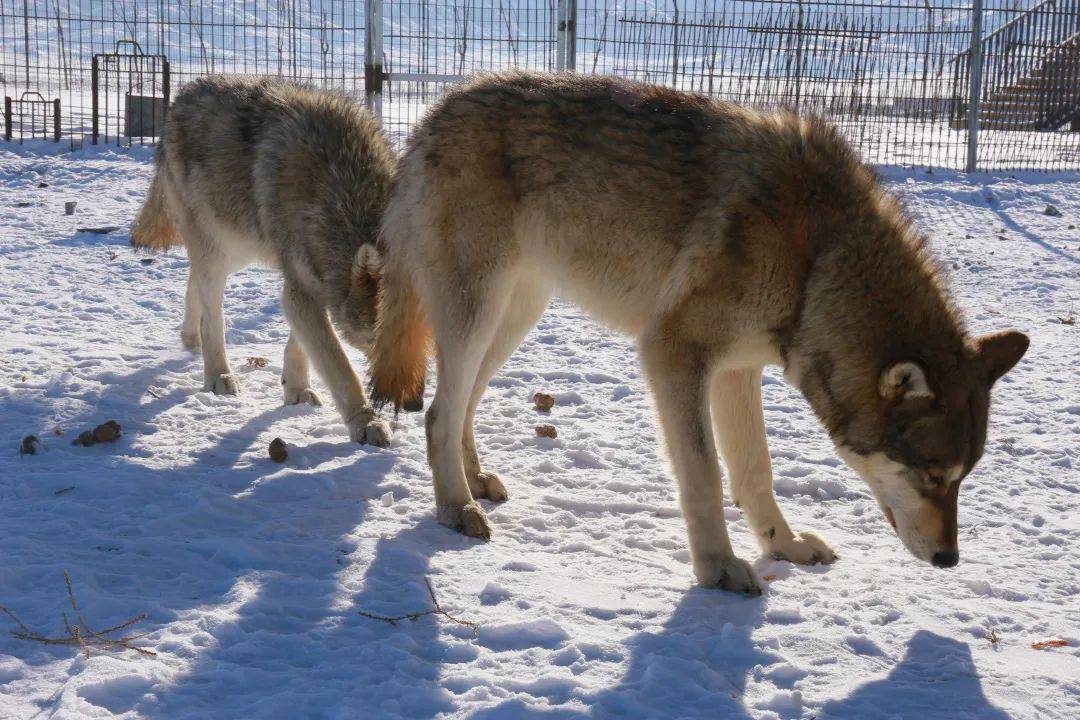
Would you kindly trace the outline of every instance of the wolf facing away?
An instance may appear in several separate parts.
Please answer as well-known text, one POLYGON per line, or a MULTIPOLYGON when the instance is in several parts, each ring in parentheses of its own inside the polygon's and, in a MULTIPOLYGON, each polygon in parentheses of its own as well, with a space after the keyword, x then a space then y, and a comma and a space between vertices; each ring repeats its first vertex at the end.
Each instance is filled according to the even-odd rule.
POLYGON ((396 157, 371 114, 345 96, 275 80, 220 76, 202 78, 185 85, 170 109, 148 197, 133 227, 132 245, 160 249, 183 243, 191 259, 181 340, 190 350, 203 349, 205 390, 229 396, 240 389, 226 357, 222 302, 227 275, 256 262, 280 269, 285 279, 281 305, 291 330, 285 349, 282 380, 285 404, 321 404, 309 381, 309 358, 326 384, 353 440, 386 446, 390 438, 389 425, 377 419, 333 327, 351 344, 367 352, 371 346, 376 310, 378 275, 375 236, 391 186, 396 157))
POLYGON ((399 167, 396 189, 385 213, 380 238, 383 276, 373 361, 372 400, 402 406, 421 394, 431 334, 437 347, 437 391, 425 420, 439 521, 471 536, 489 538, 490 526, 475 498, 506 499, 504 483, 479 463, 472 431, 473 412, 489 380, 543 312, 556 290, 611 326, 635 336, 678 482, 698 582, 753 594, 760 590, 749 565, 734 556, 725 525, 717 441, 735 497, 765 552, 798 563, 830 562, 836 555, 820 536, 791 530, 775 501, 760 393, 763 365, 781 364, 788 380, 801 390, 846 461, 864 478, 905 546, 920 559, 945 568, 958 562, 956 517, 959 486, 983 452, 991 385, 1026 352, 1028 337, 1014 331, 969 337, 918 232, 834 127, 822 121, 740 107, 701 96, 617 78, 512 73, 483 76, 445 95, 417 128, 399 167))

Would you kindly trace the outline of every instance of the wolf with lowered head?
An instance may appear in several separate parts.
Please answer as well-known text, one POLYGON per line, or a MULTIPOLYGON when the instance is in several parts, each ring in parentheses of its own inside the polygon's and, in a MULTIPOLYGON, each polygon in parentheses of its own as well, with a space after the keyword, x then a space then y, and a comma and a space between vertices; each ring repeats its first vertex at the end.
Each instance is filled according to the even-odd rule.
POLYGON ((255 262, 280 269, 285 280, 281 306, 292 331, 285 347, 282 382, 286 404, 322 404, 310 385, 309 358, 326 383, 353 440, 386 446, 390 438, 389 426, 377 418, 333 328, 351 344, 367 352, 371 346, 376 310, 378 278, 375 238, 392 183, 396 156, 372 115, 344 95, 271 79, 213 76, 187 83, 170 109, 148 197, 133 227, 132 245, 157 250, 183 243, 191 259, 181 340, 190 350, 202 349, 205 390, 228 395, 238 393, 238 383, 226 356, 222 302, 227 276, 255 262))
POLYGON ((741 107, 702 96, 617 78, 511 73, 481 77, 447 94, 418 127, 403 159, 380 237, 383 279, 373 361, 373 400, 401 406, 416 402, 422 392, 430 334, 437 349, 438 388, 427 416, 428 454, 440 522, 485 539, 492 531, 477 498, 506 499, 505 485, 478 459, 471 425, 478 402, 490 378, 538 319, 555 291, 573 300, 598 319, 635 337, 677 477, 695 573, 701 583, 754 594, 759 586, 749 565, 735 556, 725 526, 718 444, 735 497, 765 552, 799 563, 830 562, 836 555, 823 538, 790 528, 775 500, 761 401, 761 368, 774 363, 800 389, 847 462, 868 483, 885 515, 911 554, 943 568, 957 564, 957 502, 961 484, 983 453, 991 386, 1023 356, 1029 339, 1016 330, 969 336, 918 231, 836 129, 822 120, 741 107))

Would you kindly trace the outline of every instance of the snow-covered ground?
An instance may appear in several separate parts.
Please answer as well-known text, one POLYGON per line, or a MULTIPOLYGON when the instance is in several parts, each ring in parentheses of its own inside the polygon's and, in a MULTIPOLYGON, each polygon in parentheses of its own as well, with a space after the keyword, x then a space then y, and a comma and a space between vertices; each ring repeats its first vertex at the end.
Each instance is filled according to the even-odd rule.
POLYGON ((766 579, 764 596, 754 599, 694 587, 674 486, 632 347, 559 302, 491 383, 476 429, 482 458, 508 480, 512 500, 488 510, 496 535, 485 545, 436 524, 420 416, 402 416, 391 449, 353 445, 331 408, 281 407, 278 376, 285 337, 275 274, 254 269, 234 275, 227 294, 229 353, 244 382, 239 399, 201 393, 201 360, 181 349, 178 334, 187 264, 182 249, 144 262, 128 248, 127 227, 144 194, 150 170, 150 149, 54 154, 49 145, 0 148, 0 602, 40 633, 64 635, 66 569, 87 620, 105 627, 145 611, 141 644, 158 655, 81 653, 11 637, 9 618, 0 617, 0 718, 580 718, 1080 718, 1080 362, 1075 318, 1080 312, 1080 175, 977 177, 891 170, 886 173, 930 233, 975 331, 1017 326, 1033 336, 1029 355, 996 388, 987 453, 961 492, 961 566, 946 572, 919 563, 904 551, 859 480, 839 462, 803 400, 772 371, 764 389, 778 494, 792 524, 827 536, 842 557, 829 567, 799 567, 761 557, 737 509, 727 511, 737 549, 766 579), (400 615, 428 609, 427 577, 446 611, 479 624, 478 634, 435 615, 391 625, 359 614, 400 615), (110 418, 121 422, 125 434, 116 444, 72 447, 78 433, 110 418), (550 417, 533 411, 529 398, 539 389, 558 398, 550 417), (289 443, 289 461, 276 465, 266 455, 274 436, 289 443), (20 457, 20 439, 39 434, 45 452, 20 457), (1070 647, 1037 651, 1032 641, 1060 635, 1070 647), (77 227, 121 225, 107 236, 79 233, 77 227), (533 427, 550 421, 559 439, 538 439, 533 427), (266 367, 244 366, 247 357, 268 357, 266 367), (67 200, 78 200, 77 215, 62 214, 67 200), (1049 202, 1064 216, 1042 214, 1049 202))

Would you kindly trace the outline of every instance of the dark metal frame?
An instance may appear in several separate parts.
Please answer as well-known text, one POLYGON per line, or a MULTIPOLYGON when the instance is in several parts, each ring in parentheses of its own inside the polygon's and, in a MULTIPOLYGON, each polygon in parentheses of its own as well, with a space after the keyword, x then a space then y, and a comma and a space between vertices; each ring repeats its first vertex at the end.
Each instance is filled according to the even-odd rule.
MULTIPOLYGON (((20 128, 22 124, 21 118, 25 115, 22 108, 27 105, 31 106, 30 114, 32 118, 36 118, 38 114, 34 112, 34 106, 52 110, 53 134, 53 142, 59 142, 61 137, 61 102, 60 98, 49 100, 36 91, 24 91, 17 100, 8 96, 4 97, 4 134, 5 140, 9 141, 13 140, 14 119, 16 115, 20 118, 20 128), (38 99, 28 99, 27 95, 36 95, 38 99)), ((34 137, 32 128, 30 137, 34 137)), ((22 138, 22 133, 20 133, 20 141, 22 138)))
POLYGON ((100 124, 101 116, 100 101, 102 65, 105 65, 104 72, 107 78, 110 73, 109 65, 114 63, 118 66, 112 71, 119 75, 126 73, 128 77, 128 85, 132 84, 131 77, 138 73, 141 79, 143 74, 148 74, 152 77, 160 75, 161 79, 160 85, 163 99, 162 124, 166 118, 171 97, 169 59, 163 54, 145 54, 138 42, 133 40, 118 40, 113 53, 95 53, 92 57, 91 69, 92 123, 91 135, 93 144, 97 144, 100 137, 100 124), (135 49, 130 53, 121 53, 120 48, 124 45, 130 45, 135 49), (120 68, 121 61, 128 61, 131 65, 125 70, 120 68), (138 66, 148 61, 151 66, 149 70, 138 66))

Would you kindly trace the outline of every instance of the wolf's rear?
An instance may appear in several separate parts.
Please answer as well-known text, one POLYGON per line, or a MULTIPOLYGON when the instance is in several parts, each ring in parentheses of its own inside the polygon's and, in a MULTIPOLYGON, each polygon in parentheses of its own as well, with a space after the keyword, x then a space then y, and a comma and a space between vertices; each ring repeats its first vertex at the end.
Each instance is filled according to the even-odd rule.
POLYGON ((166 171, 163 150, 159 150, 153 178, 145 201, 133 225, 131 243, 134 247, 155 250, 163 250, 184 243, 169 216, 166 207, 164 183, 164 175, 166 171))
POLYGON ((427 360, 431 350, 431 330, 409 273, 389 263, 384 263, 380 292, 374 345, 371 354, 371 397, 376 408, 390 403, 398 410, 413 412, 422 410, 427 360))

